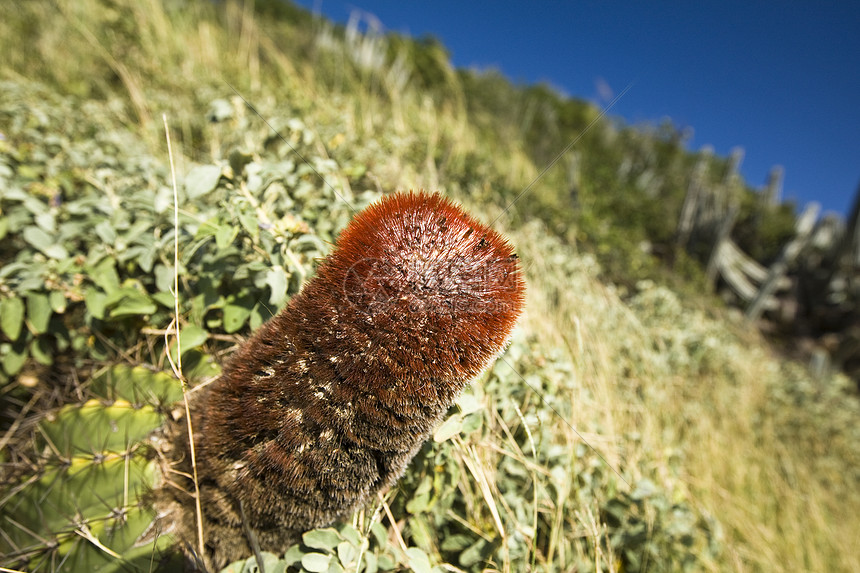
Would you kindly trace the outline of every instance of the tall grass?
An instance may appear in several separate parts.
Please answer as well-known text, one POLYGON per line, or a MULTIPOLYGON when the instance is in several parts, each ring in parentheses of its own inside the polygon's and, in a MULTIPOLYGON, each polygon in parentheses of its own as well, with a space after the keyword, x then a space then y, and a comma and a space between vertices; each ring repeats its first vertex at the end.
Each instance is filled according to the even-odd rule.
MULTIPOLYGON (((599 478, 601 499, 578 502, 575 474, 556 487, 554 497, 530 500, 550 532, 531 556, 540 567, 571 567, 586 556, 574 540, 587 538, 597 568, 614 571, 619 564, 599 503, 645 478, 658 482, 674 499, 687 500, 721 532, 723 550, 702 559, 708 569, 744 571, 860 570, 860 554, 855 548, 859 525, 857 402, 840 394, 846 381, 838 376, 815 380, 799 366, 783 362, 749 327, 724 313, 697 307, 660 287, 643 283, 634 297, 625 301, 615 289, 600 282, 597 264, 556 239, 538 222, 527 224, 501 212, 498 186, 518 191, 531 183, 544 166, 532 163, 517 129, 482 130, 464 104, 463 86, 447 62, 443 99, 416 87, 408 52, 397 53, 384 35, 356 33, 358 22, 346 31, 287 9, 276 19, 274 3, 206 2, 61 0, 6 3, 0 8, 0 52, 6 54, 0 78, 39 81, 59 91, 119 106, 121 115, 164 157, 158 114, 164 112, 180 127, 180 151, 188 160, 224 158, 231 149, 246 144, 241 133, 214 132, 204 117, 213 98, 236 99, 230 85, 261 110, 288 109, 319 134, 320 152, 337 159, 353 185, 386 190, 423 187, 448 191, 508 230, 528 271, 529 301, 522 336, 543 354, 555 356, 570 369, 557 375, 562 398, 556 407, 567 419, 535 421, 555 433, 550 440, 571 452, 587 443, 615 470, 599 478)), ((535 482, 550 480, 549 471, 535 464, 539 440, 526 447, 504 437, 518 430, 500 417, 492 423, 499 442, 455 445, 455 454, 471 479, 472 502, 495 524, 500 499, 492 470, 502 457, 514 457, 533 473, 535 482)), ((535 523, 515 522, 516 529, 534 532, 535 523)), ((502 569, 520 570, 523 563, 503 563, 502 569)), ((524 411, 521 428, 531 428, 524 411)))
POLYGON ((576 366, 575 374, 589 391, 577 397, 573 424, 578 427, 601 424, 606 458, 615 463, 623 456, 625 467, 641 463, 679 496, 689 496, 699 508, 718 520, 725 533, 725 552, 715 568, 739 570, 856 570, 860 561, 852 546, 857 535, 860 494, 856 489, 860 458, 852 423, 860 413, 856 400, 845 392, 851 382, 842 375, 814 381, 801 366, 783 361, 745 324, 721 313, 717 316, 682 304, 673 293, 649 284, 627 306, 612 289, 600 284, 586 267, 571 277, 558 262, 577 259, 573 254, 559 255, 563 248, 541 238, 541 232, 528 228, 514 232, 525 260, 531 261, 531 291, 526 328, 540 336, 542 346, 564 348, 576 366))

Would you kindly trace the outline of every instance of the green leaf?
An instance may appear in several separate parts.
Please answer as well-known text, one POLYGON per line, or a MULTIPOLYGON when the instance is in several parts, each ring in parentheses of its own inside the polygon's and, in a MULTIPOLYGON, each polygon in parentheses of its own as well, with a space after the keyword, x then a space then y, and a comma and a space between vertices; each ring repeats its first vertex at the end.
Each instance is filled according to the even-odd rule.
POLYGON ((414 495, 406 504, 406 509, 410 514, 415 515, 421 514, 429 509, 431 500, 431 496, 429 492, 414 495))
POLYGON ((38 227, 30 226, 25 229, 22 234, 25 241, 49 257, 57 259, 63 259, 68 258, 68 254, 64 247, 56 242, 54 238, 38 227))
POLYGON ((304 555, 300 544, 295 544, 288 549, 284 555, 283 562, 288 566, 296 567, 300 563, 302 558, 304 555))
POLYGON ((334 550, 342 540, 342 539, 336 530, 332 528, 327 528, 308 531, 302 537, 303 541, 308 547, 330 551, 334 550))
POLYGON ((55 219, 53 215, 50 211, 46 211, 36 215, 35 220, 38 226, 47 232, 52 233, 56 231, 56 223, 55 219))
POLYGON ((378 564, 376 554, 371 552, 365 553, 362 559, 362 563, 364 566, 363 573, 378 573, 378 564))
POLYGON ((185 188, 189 199, 193 199, 209 193, 214 190, 217 186, 221 176, 221 167, 214 165, 204 165, 193 168, 187 175, 185 179, 185 188))
POLYGON ((173 294, 166 292, 158 292, 151 295, 152 299, 163 306, 170 309, 174 308, 175 304, 175 300, 173 294))
POLYGON ((462 415, 466 415, 479 410, 482 408, 482 402, 474 395, 470 393, 462 393, 456 402, 462 415))
POLYGON ((251 296, 247 295, 240 298, 228 297, 228 301, 225 305, 223 311, 223 318, 224 328, 227 333, 233 333, 241 329, 245 322, 250 316, 255 304, 254 300, 251 296))
POLYGON ((258 302, 252 310, 249 324, 252 330, 256 330, 258 328, 273 316, 273 312, 264 305, 258 302))
POLYGON ((221 368, 218 362, 212 356, 205 354, 198 349, 193 349, 187 352, 183 351, 183 372, 188 380, 203 380, 217 378, 221 373, 221 368))
POLYGON ((465 416, 461 430, 463 434, 467 435, 480 429, 483 423, 483 417, 482 413, 474 413, 469 415, 465 416))
POLYGON ((219 573, 243 573, 245 566, 245 561, 238 561, 230 564, 222 569, 221 569, 219 573))
POLYGON ((331 555, 326 555, 318 553, 310 553, 303 556, 301 562, 303 568, 312 573, 320 573, 325 572, 328 570, 332 557, 331 555))
MULTIPOLYGON (((260 567, 254 555, 242 561, 236 562, 227 568, 223 569, 220 573, 227 573, 231 572, 240 573, 259 573, 260 567)), ((262 565, 267 573, 283 573, 286 569, 286 564, 273 553, 261 551, 262 565)))
POLYGON ((40 334, 47 331, 50 319, 53 312, 47 295, 43 293, 31 293, 27 295, 27 316, 36 334, 40 334))
POLYGON ((432 573, 432 568, 428 557, 424 551, 416 547, 411 547, 406 550, 410 568, 416 573, 432 573))
POLYGON ((9 226, 8 218, 4 217, 0 217, 0 241, 7 235, 9 226))
POLYGON ((464 550, 472 544, 473 540, 471 537, 463 534, 454 534, 444 538, 440 546, 440 550, 447 552, 456 552, 464 550))
POLYGON ((0 354, 2 354, 2 365, 5 372, 11 376, 18 373, 26 361, 28 354, 26 345, 22 343, 17 344, 8 344, 0 345, 0 354))
POLYGON ((228 224, 222 224, 217 230, 215 235, 216 245, 219 249, 224 249, 230 246, 238 234, 238 229, 228 224))
POLYGON ((271 289, 271 293, 269 302, 280 309, 286 298, 288 277, 285 271, 282 267, 274 267, 267 272, 266 279, 266 283, 271 289))
POLYGON ((117 235, 115 230, 109 221, 104 220, 99 223, 93 229, 99 238, 106 244, 111 245, 115 243, 117 238, 117 235))
POLYGON ((158 249, 156 244, 145 246, 138 257, 138 264, 143 271, 148 274, 152 271, 155 260, 158 254, 158 249))
POLYGON ((371 533, 373 534, 375 542, 381 547, 386 547, 388 544, 388 533, 384 526, 378 521, 375 521, 371 526, 371 533))
POLYGON ((480 539, 461 554, 459 558, 459 563, 464 567, 470 567, 485 559, 484 555, 487 543, 484 539, 480 539))
POLYGON ((110 293, 119 288, 120 282, 115 266, 115 260, 107 256, 93 268, 90 273, 90 277, 96 285, 102 288, 106 293, 110 293))
POLYGON ((53 311, 57 313, 62 313, 66 311, 67 305, 67 300, 65 296, 62 292, 58 291, 51 291, 49 294, 49 299, 50 305, 53 311))
POLYGON ((162 213, 173 205, 173 190, 165 186, 160 187, 155 196, 153 204, 156 213, 162 213))
POLYGON ((341 564, 349 566, 354 562, 358 554, 358 548, 346 540, 337 545, 337 554, 341 564))
POLYGON ((30 346, 30 355, 39 363, 43 365, 48 366, 53 363, 53 355, 50 342, 46 337, 42 336, 32 339, 30 346))
POLYGON ((155 266, 154 270, 156 287, 157 287, 159 291, 167 292, 171 292, 175 286, 174 275, 174 270, 172 266, 168 267, 160 264, 155 266))
POLYGON ((7 298, 0 300, 0 327, 10 340, 16 340, 20 334, 23 323, 24 313, 24 303, 19 297, 7 298))
MULTIPOLYGON (((385 571, 393 570, 397 565, 397 563, 391 555, 386 554, 382 554, 377 557, 377 565, 378 569, 387 570, 385 571)), ((374 554, 368 554, 368 557, 372 556, 374 554)))
POLYGON ((348 524, 343 524, 339 531, 341 537, 356 547, 360 547, 362 544, 362 536, 352 525, 348 524))
POLYGON ((121 297, 118 303, 110 309, 109 313, 110 317, 114 318, 138 315, 149 315, 154 313, 158 309, 149 296, 132 287, 125 287, 113 295, 121 293, 121 297))
POLYGON ((257 218, 251 213, 246 212, 242 212, 237 215, 241 225, 251 236, 256 238, 259 234, 259 226, 257 218))
POLYGON ((104 320, 107 301, 107 295, 95 288, 88 288, 85 293, 84 298, 85 304, 91 315, 100 320, 104 320))
POLYGON ((454 414, 447 419, 442 425, 438 427, 434 434, 434 441, 440 443, 446 441, 461 432, 463 424, 463 417, 459 414, 454 414))
MULTIPOLYGON (((208 334, 206 330, 196 325, 190 325, 181 329, 180 334, 180 343, 182 354, 185 355, 188 351, 198 347, 205 343, 208 338, 208 334)), ((171 356, 176 360, 176 344, 171 347, 171 356)))
POLYGON ((222 219, 219 217, 213 217, 201 223, 197 228, 194 237, 201 240, 201 245, 203 239, 207 239, 216 235, 218 230, 222 224, 222 219))
POLYGON ((18 167, 18 174, 21 178, 26 179, 30 179, 35 180, 40 178, 42 171, 41 166, 39 166, 28 164, 23 164, 18 167))

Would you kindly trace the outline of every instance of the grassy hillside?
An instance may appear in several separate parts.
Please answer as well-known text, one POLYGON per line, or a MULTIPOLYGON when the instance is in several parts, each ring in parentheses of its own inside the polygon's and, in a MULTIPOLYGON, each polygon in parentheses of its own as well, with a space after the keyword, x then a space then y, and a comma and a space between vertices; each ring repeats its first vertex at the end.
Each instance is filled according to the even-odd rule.
MULTIPOLYGON (((38 417, 94 395, 89 375, 115 363, 146 364, 167 372, 165 331, 173 318, 173 240, 179 234, 184 364, 192 384, 212 376, 237 343, 296 293, 356 209, 395 189, 439 189, 512 238, 526 269, 529 289, 526 315, 510 349, 465 395, 384 505, 369 508, 337 531, 315 532, 279 560, 313 570, 412 568, 416 570, 801 571, 859 570, 860 557, 853 548, 860 526, 860 405, 843 375, 817 376, 775 354, 748 325, 704 295, 699 264, 680 258, 671 276, 653 255, 670 240, 696 156, 686 152, 672 126, 638 130, 603 117, 589 104, 561 98, 545 88, 513 86, 501 76, 455 71, 438 43, 360 34, 335 28, 281 2, 35 1, 0 8, 0 217, 0 432, 2 443, 0 567, 23 568, 13 555, 25 533, 12 523, 15 492, 46 463, 35 445, 38 417), (174 229, 168 158, 162 115, 166 115, 182 185, 180 225, 174 229), (544 174, 544 168, 583 130, 579 142, 544 174)), ((765 260, 789 229, 790 211, 772 213, 766 243, 753 236, 765 260)), ((719 178, 726 159, 714 158, 713 177, 719 178)))

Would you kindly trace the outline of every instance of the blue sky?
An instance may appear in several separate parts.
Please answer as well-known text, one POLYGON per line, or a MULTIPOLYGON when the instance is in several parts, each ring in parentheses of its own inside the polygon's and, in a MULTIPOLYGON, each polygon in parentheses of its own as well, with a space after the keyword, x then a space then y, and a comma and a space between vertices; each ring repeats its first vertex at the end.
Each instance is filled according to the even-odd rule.
POLYGON ((763 186, 771 166, 782 165, 785 170, 783 197, 800 202, 819 201, 824 209, 846 213, 860 181, 860 2, 742 2, 734 0, 695 2, 515 2, 355 0, 302 0, 297 3, 344 24, 356 8, 377 16, 384 29, 415 35, 433 34, 448 48, 456 67, 496 68, 515 81, 530 83, 545 81, 564 93, 603 104, 606 93, 619 94, 629 83, 633 86, 610 112, 632 123, 655 122, 669 116, 677 126, 692 128, 691 150, 710 143, 723 156, 735 145, 746 149, 741 172, 752 186, 763 186))

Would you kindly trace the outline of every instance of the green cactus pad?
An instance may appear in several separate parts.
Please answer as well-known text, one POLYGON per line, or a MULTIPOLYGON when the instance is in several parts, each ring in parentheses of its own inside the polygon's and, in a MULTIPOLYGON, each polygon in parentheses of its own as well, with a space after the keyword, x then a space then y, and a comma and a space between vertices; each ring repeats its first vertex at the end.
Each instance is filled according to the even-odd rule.
POLYGON ((46 454, 53 454, 61 460, 70 460, 78 457, 99 459, 110 453, 121 453, 138 443, 162 423, 165 418, 150 405, 134 405, 124 400, 118 400, 109 405, 93 398, 82 405, 69 405, 62 408, 56 415, 40 424, 40 435, 37 443, 45 442, 46 454))
POLYGON ((146 543, 138 540, 153 524, 153 514, 140 499, 159 484, 161 475, 146 438, 164 423, 166 408, 182 397, 181 384, 170 376, 140 367, 116 366, 94 377, 90 385, 90 392, 97 397, 82 404, 66 406, 39 422, 34 443, 40 455, 39 468, 3 493, 0 511, 3 534, 0 538, 0 564, 6 567, 36 571, 102 572, 163 570, 162 551, 173 543, 169 536, 146 534, 146 543))
POLYGON ((167 373, 153 371, 143 366, 132 367, 125 365, 118 365, 100 373, 93 378, 89 389, 94 395, 109 400, 125 400, 133 404, 144 403, 157 407, 168 406, 182 399, 182 387, 176 379, 167 373))

